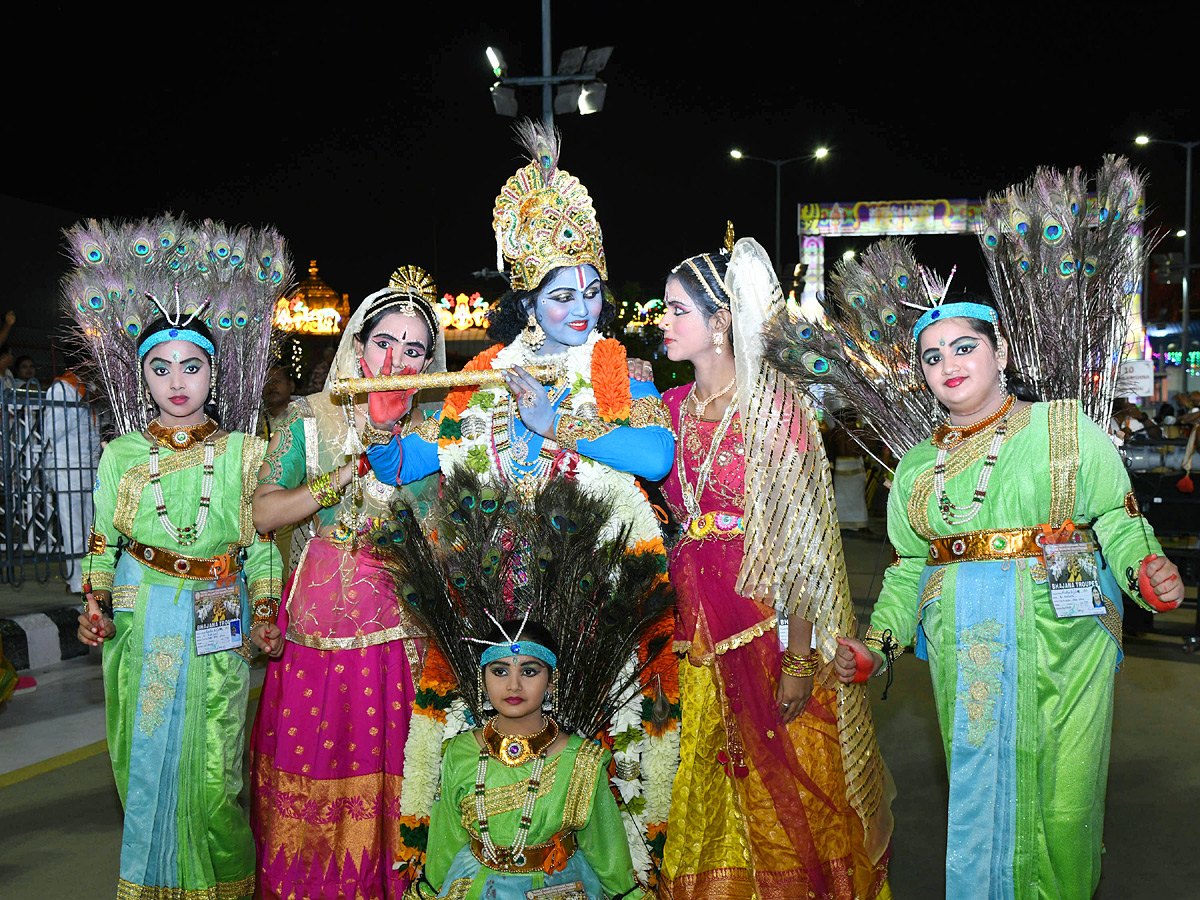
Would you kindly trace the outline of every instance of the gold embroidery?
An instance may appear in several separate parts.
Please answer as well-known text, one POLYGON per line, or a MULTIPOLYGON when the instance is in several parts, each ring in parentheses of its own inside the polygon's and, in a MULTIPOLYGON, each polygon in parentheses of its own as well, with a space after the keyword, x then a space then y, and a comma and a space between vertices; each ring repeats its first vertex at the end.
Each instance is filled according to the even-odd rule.
MULTIPOLYGON (((133 525, 144 489, 150 484, 149 464, 148 460, 133 467, 121 477, 118 485, 113 524, 123 534, 132 539, 133 525)), ((174 453, 160 458, 160 475, 164 480, 170 475, 188 468, 200 468, 203 464, 204 447, 200 445, 180 453, 174 453)), ((225 434, 215 440, 215 450, 217 459, 225 453, 230 435, 225 434)))
POLYGON ((133 611, 136 606, 136 602, 139 592, 138 587, 130 585, 120 585, 114 587, 112 591, 112 605, 114 610, 133 611))
POLYGON ((1048 419, 1050 454, 1049 465, 1051 496, 1049 524, 1056 528, 1074 515, 1076 488, 1076 476, 1079 460, 1078 429, 1077 425, 1078 403, 1073 400, 1059 400, 1048 404, 1048 419))
POLYGON ((251 875, 237 881, 220 883, 209 888, 191 889, 152 885, 139 885, 120 878, 118 883, 117 900, 232 900, 251 895, 254 890, 254 877, 251 875))
POLYGON ((248 593, 250 601, 255 601, 263 599, 278 599, 282 592, 282 579, 278 577, 266 577, 256 579, 250 583, 248 593))
POLYGON ((926 604, 939 597, 942 593, 944 576, 946 571, 946 567, 939 567, 930 576, 921 595, 918 610, 918 618, 926 604))
MULTIPOLYGON (((932 540, 939 536, 930 525, 929 503, 933 493, 935 467, 931 466, 916 477, 908 503, 907 511, 910 524, 914 531, 927 540, 932 540)), ((984 457, 994 435, 994 428, 982 431, 972 437, 950 455, 946 467, 946 477, 947 481, 959 474, 984 457)), ((1029 424, 1031 407, 1026 406, 1010 414, 1007 420, 1006 433, 1002 446, 1010 441, 1029 424)), ((942 522, 939 515, 937 521, 942 522)))
POLYGON ((301 858, 307 868, 315 864, 323 870, 331 859, 344 860, 347 854, 353 859, 360 859, 367 848, 377 848, 382 821, 398 803, 403 777, 384 772, 332 778, 312 778, 284 771, 274 766, 269 757, 259 754, 251 762, 255 780, 250 793, 260 821, 272 821, 269 851, 271 859, 282 850, 289 858, 301 858))
POLYGON ((602 746, 586 739, 578 751, 564 802, 562 830, 579 830, 586 826, 591 800, 594 792, 598 769, 604 751, 602 746))
POLYGON ((659 397, 644 397, 635 399, 631 403, 629 420, 632 427, 660 427, 672 430, 672 422, 670 412, 665 403, 659 397))
MULTIPOLYGON (((522 780, 509 785, 486 789, 484 794, 485 810, 488 816, 498 815, 522 808, 529 784, 522 780)), ((474 793, 472 792, 460 801, 461 824, 475 837, 481 838, 478 827, 474 793)), ((559 762, 562 757, 561 753, 546 762, 536 799, 540 799, 550 793, 553 788, 559 762)))
POLYGON ((574 452, 577 450, 577 442, 581 440, 591 440, 602 437, 617 427, 615 424, 606 422, 598 418, 588 418, 562 413, 558 417, 555 427, 555 441, 562 449, 574 452))
POLYGON ((777 620, 775 614, 755 625, 717 643, 714 648, 714 655, 719 656, 730 650, 738 648, 767 633, 774 630, 777 626, 777 620))
POLYGON ((111 591, 114 583, 114 572, 95 570, 88 574, 88 579, 94 591, 111 591))
POLYGON ((450 885, 446 894, 444 900, 465 900, 472 886, 473 882, 473 878, 461 878, 453 880, 450 885))
POLYGON ((254 492, 258 485, 257 473, 261 467, 267 448, 267 441, 252 435, 243 435, 242 460, 242 488, 240 501, 239 536, 238 544, 246 548, 258 537, 253 521, 252 499, 254 492))
POLYGON ((165 720, 165 711, 169 702, 175 698, 179 671, 183 664, 184 638, 179 634, 153 637, 150 650, 146 651, 139 697, 140 712, 138 727, 146 736, 152 736, 165 720))
POLYGON ((439 417, 434 414, 425 418, 423 422, 411 432, 416 434, 423 440, 430 443, 436 443, 441 424, 439 417))

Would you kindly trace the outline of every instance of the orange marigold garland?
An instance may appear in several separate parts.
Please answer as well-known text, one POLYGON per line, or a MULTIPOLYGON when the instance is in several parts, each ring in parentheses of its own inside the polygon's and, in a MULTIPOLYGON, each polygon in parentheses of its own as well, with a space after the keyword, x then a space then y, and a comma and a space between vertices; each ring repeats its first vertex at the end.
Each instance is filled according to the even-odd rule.
POLYGON ((593 350, 591 368, 591 379, 599 413, 604 421, 628 424, 632 400, 625 347, 616 339, 604 339, 597 342, 593 350))

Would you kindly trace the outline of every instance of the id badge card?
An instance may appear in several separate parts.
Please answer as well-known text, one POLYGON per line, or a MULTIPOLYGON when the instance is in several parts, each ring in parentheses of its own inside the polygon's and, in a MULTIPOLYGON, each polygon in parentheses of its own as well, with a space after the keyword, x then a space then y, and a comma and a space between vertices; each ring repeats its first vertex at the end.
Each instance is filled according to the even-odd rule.
POLYGON ((581 880, 552 886, 526 891, 524 896, 529 900, 587 900, 588 895, 581 880))
POLYGON ((1106 611, 1103 595, 1099 584, 1094 545, 1090 541, 1080 540, 1063 543, 1043 543, 1042 548, 1044 554, 1051 601, 1057 617, 1062 618, 1096 615, 1103 615, 1106 611))
POLYGON ((241 594, 239 585, 234 584, 192 592, 195 608, 195 641, 197 655, 205 655, 225 650, 238 649, 242 646, 241 617, 241 594))

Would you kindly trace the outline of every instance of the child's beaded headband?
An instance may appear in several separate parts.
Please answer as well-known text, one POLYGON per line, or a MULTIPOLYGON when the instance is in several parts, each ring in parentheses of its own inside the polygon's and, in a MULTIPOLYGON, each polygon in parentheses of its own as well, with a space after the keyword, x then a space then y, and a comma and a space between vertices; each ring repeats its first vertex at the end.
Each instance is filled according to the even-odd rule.
POLYGON ((529 609, 527 609, 515 634, 511 638, 501 624, 489 611, 485 610, 487 616, 500 631, 505 638, 505 642, 492 642, 474 638, 462 638, 467 641, 484 645, 489 648, 483 652, 480 662, 480 668, 484 667, 497 660, 511 656, 524 655, 540 659, 553 669, 557 664, 557 657, 550 649, 537 642, 521 639, 521 634, 529 617, 529 609))
POLYGON ((209 304, 211 298, 206 298, 202 304, 184 318, 184 312, 181 306, 178 284, 175 284, 175 315, 171 314, 156 296, 146 291, 146 295, 162 313, 171 328, 157 332, 146 339, 138 348, 139 359, 144 358, 149 351, 160 343, 173 340, 183 340, 194 344, 207 352, 211 358, 215 355, 215 346, 210 340, 198 332, 186 327, 199 316, 209 304))

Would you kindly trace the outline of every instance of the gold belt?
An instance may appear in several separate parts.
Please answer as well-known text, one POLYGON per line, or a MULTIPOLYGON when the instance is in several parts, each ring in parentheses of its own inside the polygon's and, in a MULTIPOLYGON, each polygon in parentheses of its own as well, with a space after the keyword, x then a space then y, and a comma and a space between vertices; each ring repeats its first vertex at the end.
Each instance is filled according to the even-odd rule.
POLYGON ((184 556, 165 549, 146 545, 132 540, 127 544, 124 552, 135 555, 146 566, 157 571, 177 577, 199 580, 213 580, 240 572, 242 567, 240 554, 230 553, 208 558, 184 556))
MULTIPOLYGON (((546 872, 545 862, 556 847, 554 840, 525 847, 517 861, 512 859, 510 848, 496 847, 499 860, 486 859, 482 842, 472 835, 470 844, 472 854, 483 865, 498 871, 509 873, 530 873, 540 871, 546 872)), ((577 841, 574 831, 565 831, 556 835, 565 854, 555 871, 562 867, 577 849, 577 841)))
MULTIPOLYGON (((1028 528, 987 530, 966 533, 951 537, 939 538, 930 542, 926 565, 935 566, 958 562, 997 560, 1030 557, 1042 557, 1042 545, 1046 539, 1046 531, 1038 526, 1028 528)), ((1072 529, 1082 540, 1094 540, 1091 530, 1086 528, 1072 529)))

